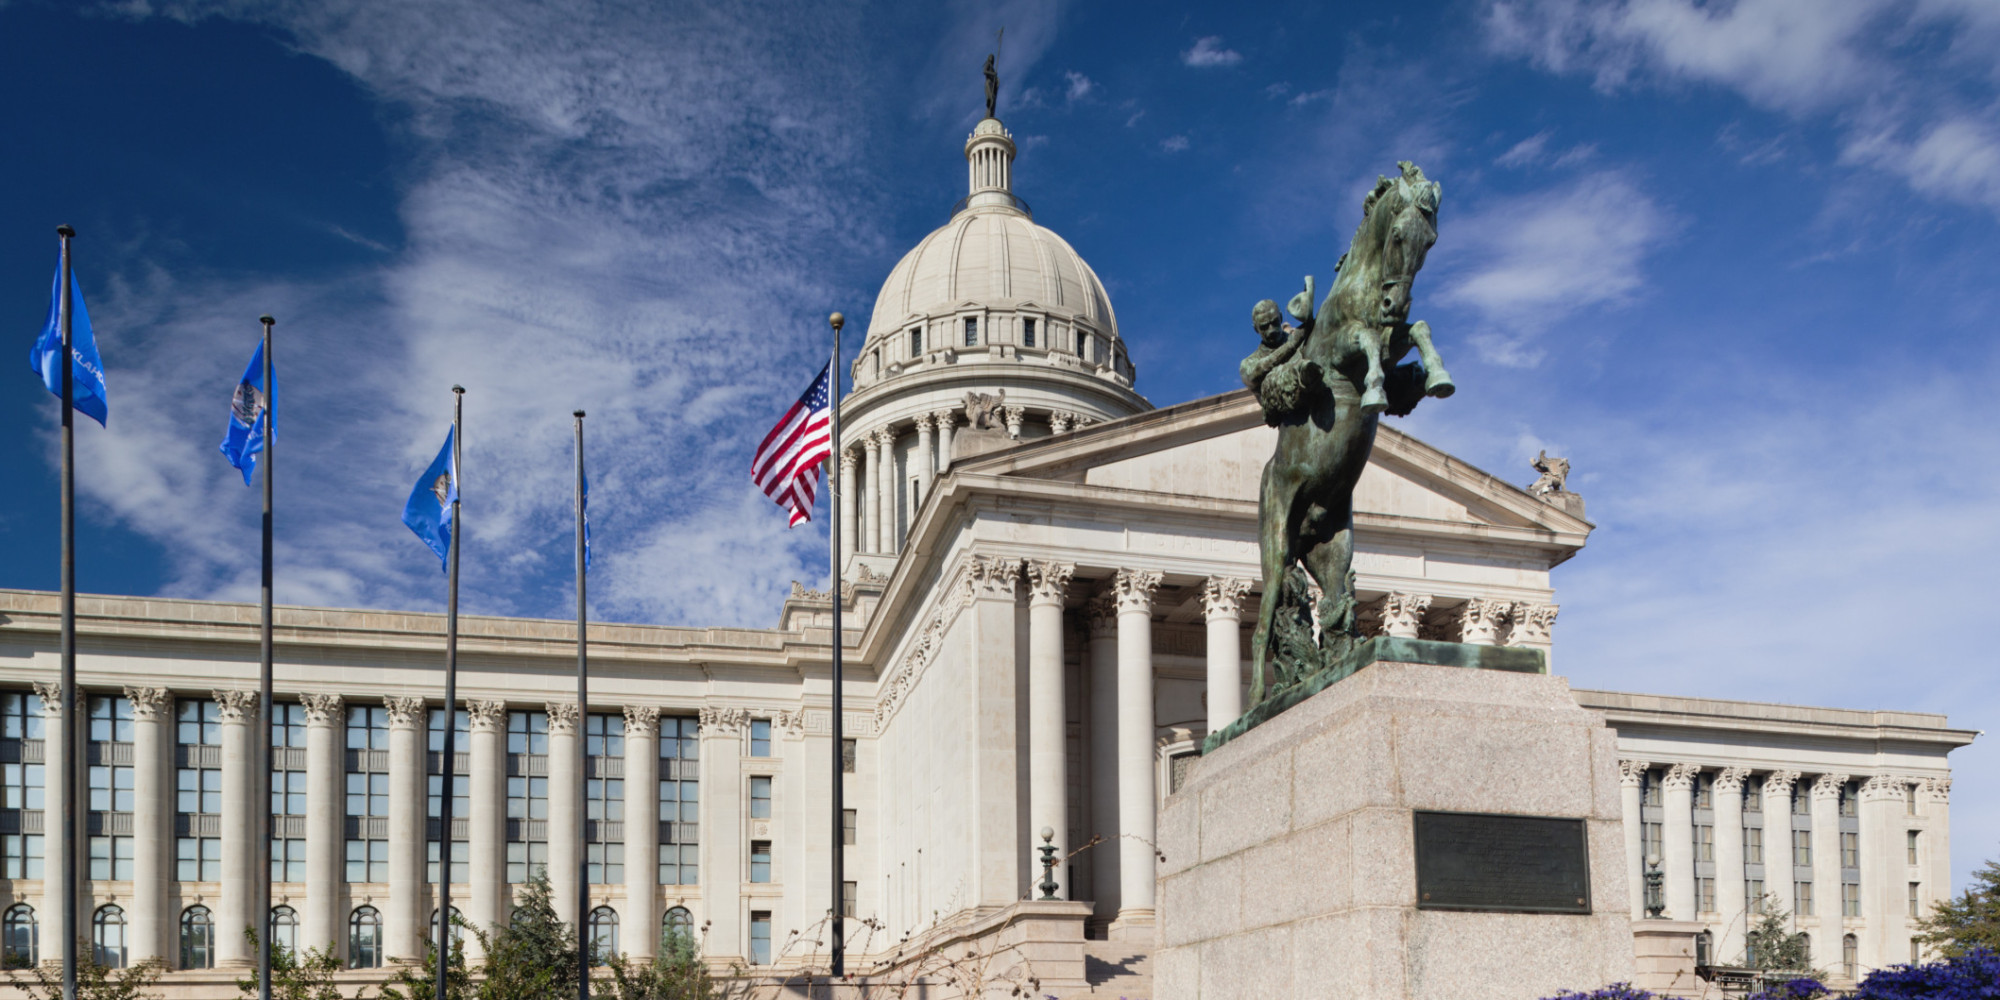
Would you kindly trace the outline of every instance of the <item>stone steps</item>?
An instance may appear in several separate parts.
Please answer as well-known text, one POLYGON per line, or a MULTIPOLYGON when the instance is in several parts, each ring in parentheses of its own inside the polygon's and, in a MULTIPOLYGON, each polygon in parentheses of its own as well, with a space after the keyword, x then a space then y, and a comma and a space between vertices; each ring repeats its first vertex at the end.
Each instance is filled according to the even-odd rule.
POLYGON ((1085 944, 1085 972, 1090 992, 1069 994, 1064 1000, 1150 1000, 1153 994, 1151 948, 1132 941, 1087 940, 1085 944))

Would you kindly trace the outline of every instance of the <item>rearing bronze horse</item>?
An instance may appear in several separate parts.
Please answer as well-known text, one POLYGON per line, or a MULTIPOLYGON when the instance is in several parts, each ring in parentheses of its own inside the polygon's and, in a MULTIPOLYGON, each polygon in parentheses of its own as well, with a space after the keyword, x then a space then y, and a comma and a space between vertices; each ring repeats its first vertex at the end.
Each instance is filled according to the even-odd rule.
POLYGON ((1380 413, 1407 414, 1423 396, 1447 397, 1455 390, 1423 322, 1408 323, 1412 283, 1435 239, 1441 188, 1412 163, 1402 161, 1397 178, 1382 178, 1364 201, 1364 220, 1336 269, 1337 277, 1291 362, 1306 389, 1293 409, 1277 415, 1278 444, 1262 475, 1260 504, 1263 599, 1253 645, 1252 705, 1264 699, 1266 661, 1276 669, 1280 688, 1322 669, 1350 648, 1357 634, 1351 567, 1353 552, 1352 493, 1369 458, 1380 413), (1294 571, 1300 565, 1322 593, 1318 608, 1319 639, 1301 638, 1298 623, 1311 621, 1307 582, 1294 571), (1421 362, 1397 364, 1415 346, 1421 362))

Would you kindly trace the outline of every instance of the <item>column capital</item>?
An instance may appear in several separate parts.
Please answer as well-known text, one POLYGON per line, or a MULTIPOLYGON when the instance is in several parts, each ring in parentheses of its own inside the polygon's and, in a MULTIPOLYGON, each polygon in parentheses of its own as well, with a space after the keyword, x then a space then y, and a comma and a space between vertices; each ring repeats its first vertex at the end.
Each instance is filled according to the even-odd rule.
POLYGON ((1497 645, 1503 627, 1512 613, 1514 605, 1510 602, 1476 598, 1468 599, 1458 610, 1457 615, 1461 630, 1461 641, 1468 644, 1485 645, 1497 645))
POLYGON ((1889 800, 1902 801, 1906 786, 1913 783, 1911 779, 1902 776, 1876 775, 1867 778, 1861 785, 1858 798, 1862 801, 1885 801, 1889 800))
POLYGON ((1948 803, 1953 779, 1949 777, 1929 777, 1922 779, 1920 786, 1920 793, 1935 801, 1948 803))
POLYGON ((1383 598, 1381 608, 1384 635, 1401 638, 1418 638, 1424 619, 1431 606, 1432 595, 1392 592, 1383 598))
POLYGON ((1751 768, 1739 766, 1732 766, 1718 770, 1714 782, 1713 789, 1717 794, 1727 793, 1740 794, 1745 782, 1751 774, 1751 768))
POLYGON ((401 697, 385 696, 383 701, 392 728, 427 728, 427 700, 421 697, 401 697))
POLYGON ((544 705, 548 716, 550 734, 574 735, 577 729, 580 712, 576 703, 566 702, 551 702, 544 705))
POLYGON ((861 457, 858 451, 850 447, 843 447, 840 459, 840 465, 843 471, 843 478, 847 478, 858 464, 861 457))
POLYGON ((1063 602, 1069 584, 1074 574, 1075 564, 1050 560, 1028 560, 1025 565, 1030 585, 1030 603, 1053 603, 1059 605, 1063 602))
POLYGON ((1076 414, 1064 411, 1055 411, 1050 414, 1049 422, 1052 433, 1061 434, 1069 432, 1075 424, 1076 414))
POLYGON ((1107 637, 1115 631, 1117 612, 1116 594, 1107 587, 1098 591, 1089 598, 1084 607, 1090 634, 1096 637, 1107 637))
POLYGON ((1801 772, 1794 770, 1780 770, 1770 772, 1766 775, 1763 784, 1763 788, 1766 795, 1781 795, 1789 797, 1801 776, 1801 772))
POLYGON ((655 706, 628 705, 623 708, 623 714, 628 737, 638 732, 649 738, 658 738, 660 709, 655 706))
POLYGON ((1667 790, 1692 789, 1698 775, 1702 769, 1700 765, 1691 763, 1675 763, 1670 766, 1663 777, 1662 788, 1667 790))
POLYGON ((1205 620, 1232 619, 1240 618, 1242 598, 1249 592, 1250 580, 1230 577, 1210 577, 1205 580, 1202 595, 1205 620))
POLYGON ((308 725, 338 725, 344 722, 344 698, 338 694, 329 694, 307 693, 300 696, 301 704, 306 713, 308 725))
POLYGON ((497 700, 470 700, 465 703, 469 719, 469 729, 474 732, 490 731, 495 732, 505 732, 508 710, 505 702, 497 700))
POLYGON ((870 436, 875 440, 879 448, 888 449, 893 445, 897 435, 892 427, 886 426, 870 432, 870 436))
POLYGON ((1019 439, 1026 412, 1024 407, 1013 405, 1003 406, 1002 411, 1007 432, 1010 438, 1019 439))
POLYGON ((135 719, 141 721, 154 721, 163 717, 163 710, 170 705, 171 699, 169 689, 162 687, 140 687, 126 686, 124 691, 132 706, 135 719))
POLYGON ((36 681, 31 685, 41 701, 43 718, 60 718, 62 714, 63 702, 61 695, 61 684, 54 682, 46 682, 36 681))
POLYGON ((1837 799, 1850 776, 1844 773, 1823 773, 1816 776, 1811 787, 1811 795, 1815 800, 1824 799, 1837 799))
POLYGON ((991 596, 1012 597, 1016 592, 1022 563, 1018 558, 974 555, 968 565, 967 580, 970 597, 991 596))
POLYGON ((921 413, 915 417, 915 426, 920 434, 928 434, 933 431, 935 423, 935 416, 929 413, 921 413))
POLYGON ((1651 767, 1651 762, 1645 760, 1631 759, 1622 759, 1618 761, 1621 786, 1633 787, 1642 785, 1646 771, 1651 767))
POLYGON ((869 459, 872 463, 878 454, 882 445, 877 432, 865 432, 859 435, 861 445, 868 454, 869 459))
POLYGON ((259 693, 255 691, 229 690, 218 690, 211 693, 218 706, 218 718, 224 725, 253 722, 258 714, 259 693))
POLYGON ((1119 614, 1151 612, 1153 594, 1161 584, 1163 574, 1156 570, 1120 569, 1113 580, 1113 590, 1119 614))
POLYGON ((1559 611, 1558 605, 1518 602, 1512 605, 1510 613, 1513 627, 1509 630, 1507 642, 1509 646, 1535 645, 1542 646, 1550 644, 1552 627, 1559 611))
POLYGON ((958 411, 954 407, 933 411, 931 415, 940 429, 949 430, 954 427, 958 419, 958 411))
POLYGON ((747 709, 739 708, 717 708, 703 707, 698 710, 698 733, 702 736, 728 736, 738 734, 748 727, 751 715, 747 709))

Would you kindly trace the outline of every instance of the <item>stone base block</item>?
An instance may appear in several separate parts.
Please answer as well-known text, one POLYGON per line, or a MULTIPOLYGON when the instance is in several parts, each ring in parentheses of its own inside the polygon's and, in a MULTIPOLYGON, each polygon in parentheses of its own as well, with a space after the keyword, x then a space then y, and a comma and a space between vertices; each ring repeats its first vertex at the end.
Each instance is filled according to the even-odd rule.
POLYGON ((1153 967, 1158 1000, 1337 998, 1360 1000, 1528 1000, 1632 979, 1634 963, 1614 733, 1573 700, 1565 680, 1551 675, 1420 663, 1376 662, 1215 748, 1197 763, 1160 814, 1159 947, 1153 967), (1573 818, 1584 821, 1590 912, 1567 914, 1419 909, 1416 889, 1414 812, 1420 810, 1573 818))
POLYGON ((1695 996, 1701 994, 1703 985, 1696 973, 1696 937, 1706 926, 1698 922, 1647 919, 1631 921, 1636 966, 1633 986, 1670 996, 1695 996))

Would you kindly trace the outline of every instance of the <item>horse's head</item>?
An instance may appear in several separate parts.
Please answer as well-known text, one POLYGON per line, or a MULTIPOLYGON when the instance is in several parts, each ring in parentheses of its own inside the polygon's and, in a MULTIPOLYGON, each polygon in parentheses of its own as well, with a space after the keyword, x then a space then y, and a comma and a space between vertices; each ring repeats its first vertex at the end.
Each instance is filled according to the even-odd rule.
POLYGON ((1441 186, 1425 178, 1420 168, 1408 161, 1401 161, 1401 175, 1396 179, 1381 178, 1364 207, 1367 228, 1379 241, 1377 249, 1379 293, 1377 322, 1383 325, 1406 322, 1411 301, 1411 284, 1437 237, 1436 220, 1441 197, 1441 186))

